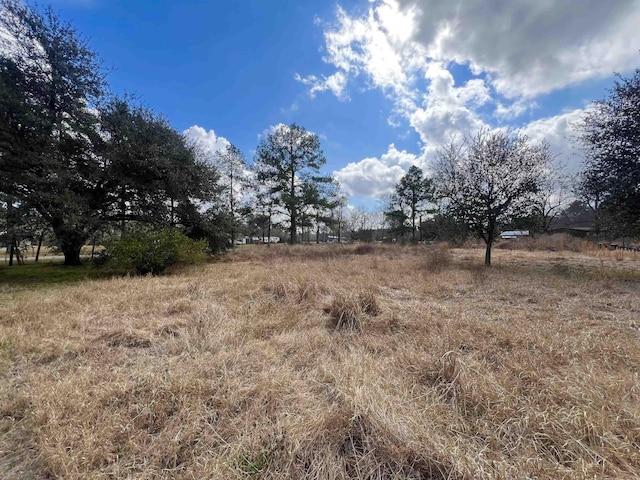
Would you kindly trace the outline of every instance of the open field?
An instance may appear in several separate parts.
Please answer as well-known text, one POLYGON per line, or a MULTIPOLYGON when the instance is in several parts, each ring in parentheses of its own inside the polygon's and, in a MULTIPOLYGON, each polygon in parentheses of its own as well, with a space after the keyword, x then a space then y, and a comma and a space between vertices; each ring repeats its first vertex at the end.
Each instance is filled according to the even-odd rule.
POLYGON ((215 263, 162 277, 120 278, 38 288, 0 288, 0 477, 7 479, 151 478, 482 479, 632 479, 640 473, 640 254, 625 252, 555 252, 494 250, 494 267, 482 268, 483 251, 436 247, 364 246, 282 247, 242 248, 215 263))

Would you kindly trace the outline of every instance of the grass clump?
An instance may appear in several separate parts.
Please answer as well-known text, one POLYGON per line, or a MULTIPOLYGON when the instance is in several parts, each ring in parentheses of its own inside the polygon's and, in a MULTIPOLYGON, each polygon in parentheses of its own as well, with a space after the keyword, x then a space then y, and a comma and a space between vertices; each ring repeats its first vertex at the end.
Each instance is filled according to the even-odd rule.
POLYGON ((349 331, 360 331, 362 327, 362 308, 358 297, 351 294, 338 294, 333 300, 328 310, 330 321, 330 327, 336 330, 349 331))
POLYGON ((426 253, 425 264, 427 271, 435 273, 439 273, 449 268, 452 263, 452 256, 448 244, 444 243, 440 243, 435 246, 430 248, 426 253))
POLYGON ((515 250, 542 251, 561 251, 584 252, 591 251, 598 247, 594 243, 587 240, 563 233, 557 233, 553 234, 546 234, 536 237, 526 237, 508 240, 502 240, 497 243, 496 248, 500 249, 515 250))
POLYGON ((360 331, 363 326, 363 315, 376 316, 382 311, 376 296, 372 291, 363 290, 356 293, 351 293, 347 294, 341 293, 334 297, 331 304, 326 310, 330 318, 330 328, 343 331, 360 331))
POLYGON ((356 255, 370 255, 376 252, 376 249, 374 245, 368 244, 361 244, 357 246, 353 249, 353 253, 356 255))

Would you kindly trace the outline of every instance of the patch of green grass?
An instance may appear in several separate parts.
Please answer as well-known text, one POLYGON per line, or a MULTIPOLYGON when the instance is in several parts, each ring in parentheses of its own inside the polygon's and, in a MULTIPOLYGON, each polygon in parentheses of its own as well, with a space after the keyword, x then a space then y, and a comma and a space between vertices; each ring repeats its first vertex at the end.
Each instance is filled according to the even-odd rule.
POLYGON ((253 456, 247 453, 243 454, 239 462, 239 466, 242 471, 246 473, 251 475, 256 474, 260 474, 264 468, 268 466, 269 462, 269 455, 265 452, 263 452, 257 456, 253 456))
POLYGON ((76 283, 88 279, 93 279, 104 278, 110 276, 110 272, 97 268, 87 261, 83 266, 65 266, 60 263, 48 262, 28 262, 23 265, 16 265, 10 266, 6 263, 0 263, 0 291, 47 286, 62 284, 76 283))

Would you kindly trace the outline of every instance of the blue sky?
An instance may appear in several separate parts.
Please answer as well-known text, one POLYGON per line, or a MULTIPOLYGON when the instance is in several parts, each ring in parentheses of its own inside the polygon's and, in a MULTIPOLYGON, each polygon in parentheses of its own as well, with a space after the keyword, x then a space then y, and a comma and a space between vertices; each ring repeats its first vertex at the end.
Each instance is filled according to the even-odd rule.
POLYGON ((62 18, 70 21, 100 56, 109 73, 108 80, 114 92, 136 94, 145 105, 166 116, 174 127, 216 148, 230 140, 250 159, 262 132, 279 123, 297 123, 320 135, 327 161, 326 171, 334 173, 355 204, 370 205, 385 195, 412 163, 427 169, 437 147, 451 135, 467 135, 484 126, 517 128, 537 142, 547 138, 555 152, 575 169, 579 163, 579 152, 572 146, 573 128, 589 101, 602 98, 612 83, 612 71, 627 73, 640 65, 639 3, 634 0, 532 2, 528 0, 354 0, 331 2, 304 0, 130 1, 108 0, 52 0, 52 5, 62 18))

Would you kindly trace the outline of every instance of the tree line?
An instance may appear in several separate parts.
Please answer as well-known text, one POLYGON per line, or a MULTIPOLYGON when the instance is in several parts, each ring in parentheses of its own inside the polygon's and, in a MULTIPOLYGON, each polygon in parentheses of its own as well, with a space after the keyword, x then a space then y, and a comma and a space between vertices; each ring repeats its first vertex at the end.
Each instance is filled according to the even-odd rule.
POLYGON ((207 239, 213 252, 233 243, 241 216, 270 224, 277 211, 287 217, 290 228, 290 240, 295 243, 298 228, 328 220, 327 212, 335 203, 336 188, 331 178, 319 174, 325 160, 317 136, 296 125, 278 127, 259 144, 252 177, 256 190, 254 211, 250 212, 239 202, 235 192, 249 181, 243 154, 232 144, 211 162, 204 151, 175 130, 166 119, 128 97, 111 95, 96 53, 82 40, 71 25, 62 21, 51 8, 37 10, 17 0, 1 0, 0 7, 1 52, 0 57, 0 193, 2 197, 8 242, 14 247, 16 230, 50 229, 68 265, 80 264, 80 248, 98 233, 127 235, 127 229, 142 225, 164 225, 179 228, 192 238, 207 239))
POLYGON ((232 246, 238 236, 259 232, 270 238, 274 228, 286 227, 289 241, 295 243, 314 232, 316 241, 330 233, 341 242, 349 230, 351 239, 372 240, 372 230, 385 224, 386 237, 415 242, 428 239, 452 240, 473 235, 486 242, 485 263, 491 263, 491 248, 502 229, 509 227, 547 232, 555 218, 569 210, 589 209, 595 218, 596 232, 632 237, 639 235, 640 187, 640 71, 627 78, 619 76, 607 98, 594 104, 582 121, 580 141, 585 151, 584 169, 571 184, 555 165, 547 143, 536 144, 514 131, 486 130, 439 147, 430 177, 413 165, 395 186, 382 219, 374 220, 365 212, 347 209, 347 200, 335 180, 321 171, 326 162, 318 136, 298 125, 277 125, 260 141, 250 167, 239 149, 231 144, 213 155, 175 130, 167 119, 129 97, 112 95, 97 56, 70 25, 58 18, 51 8, 37 10, 17 0, 0 0, 0 192, 7 243, 14 246, 17 232, 51 232, 68 265, 80 264, 80 247, 100 235, 123 237, 142 226, 165 226, 178 229, 193 239, 205 239, 213 252, 232 246), (565 209, 568 196, 575 202, 565 209))
POLYGON ((474 235, 486 243, 485 264, 491 264, 491 247, 504 228, 518 228, 546 234, 561 217, 568 221, 579 219, 593 224, 592 234, 596 237, 621 238, 626 241, 640 237, 640 68, 627 78, 619 75, 605 98, 596 102, 587 111, 578 127, 578 141, 584 153, 581 171, 571 179, 561 166, 556 165, 547 143, 535 145, 525 136, 513 132, 481 130, 474 136, 452 141, 438 150, 433 167, 433 177, 428 179, 418 167, 411 167, 396 186, 385 213, 390 232, 403 239, 409 231, 412 241, 416 241, 416 217, 424 214, 429 220, 419 222, 421 237, 449 241, 462 240, 474 235))

